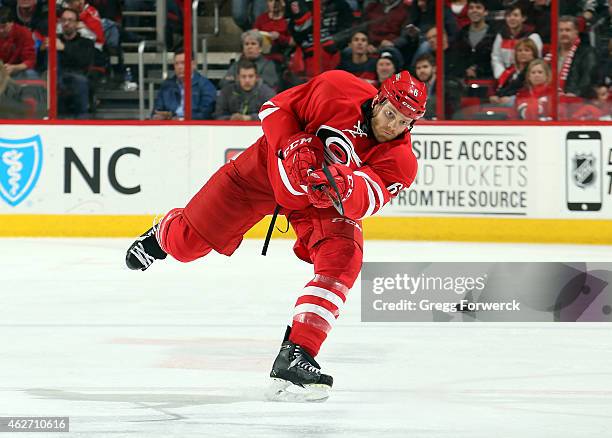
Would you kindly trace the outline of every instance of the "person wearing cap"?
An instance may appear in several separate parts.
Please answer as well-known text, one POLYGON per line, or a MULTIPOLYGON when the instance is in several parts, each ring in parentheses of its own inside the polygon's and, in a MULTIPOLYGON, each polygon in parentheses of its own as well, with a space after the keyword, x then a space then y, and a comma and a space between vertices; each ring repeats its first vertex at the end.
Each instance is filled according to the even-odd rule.
POLYGON ((401 54, 397 50, 392 47, 387 47, 382 49, 379 57, 376 63, 376 72, 378 84, 379 85, 396 73, 400 71, 403 61, 401 54))

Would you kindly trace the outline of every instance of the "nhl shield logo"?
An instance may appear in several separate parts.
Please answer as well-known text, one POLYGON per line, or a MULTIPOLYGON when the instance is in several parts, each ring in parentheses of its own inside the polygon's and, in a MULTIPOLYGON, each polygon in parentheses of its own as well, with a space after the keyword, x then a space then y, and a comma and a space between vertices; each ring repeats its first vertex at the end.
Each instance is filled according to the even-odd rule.
POLYGON ((32 137, 21 139, 8 139, 0 138, 0 197, 10 205, 14 207, 23 201, 30 193, 36 184, 39 177, 42 166, 42 144, 40 136, 38 135, 32 137))
POLYGON ((595 179, 596 179, 595 158, 592 154, 577 154, 573 159, 573 164, 574 170, 572 172, 575 184, 580 188, 584 188, 594 183, 595 179))

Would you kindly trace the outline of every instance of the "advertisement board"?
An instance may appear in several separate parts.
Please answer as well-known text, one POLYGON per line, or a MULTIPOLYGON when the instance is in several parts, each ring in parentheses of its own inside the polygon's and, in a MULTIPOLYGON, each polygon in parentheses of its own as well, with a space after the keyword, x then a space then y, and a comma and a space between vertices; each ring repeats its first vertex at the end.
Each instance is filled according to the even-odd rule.
MULTIPOLYGON (((483 224, 490 228, 493 220, 524 220, 505 224, 521 226, 524 241, 538 234, 534 226, 557 228, 558 237, 574 227, 599 226, 601 236, 593 242, 606 241, 612 233, 612 132, 611 126, 416 126, 412 133, 413 149, 420 166, 414 185, 403 191, 374 218, 367 221, 373 238, 413 238, 402 224, 418 224, 422 234, 414 238, 470 239, 474 233, 465 231, 483 224), (388 232, 392 220, 395 234, 388 232), (463 235, 456 224, 462 224, 463 235), (558 222, 537 223, 542 220, 558 222)), ((95 217, 103 225, 105 216, 124 224, 129 217, 138 218, 138 224, 153 216, 185 204, 220 165, 236 157, 262 134, 260 126, 198 125, 121 126, 89 125, 1 125, 0 130, 0 217, 4 235, 11 235, 11 229, 19 217, 18 235, 28 235, 28 228, 53 216, 52 235, 78 233, 62 228, 63 215, 82 222, 95 217)), ((486 234, 495 240, 510 238, 511 230, 501 233, 492 229, 486 234)), ((109 235, 132 234, 134 227, 122 228, 117 224, 109 235)), ((33 235, 45 235, 39 226, 33 235)))

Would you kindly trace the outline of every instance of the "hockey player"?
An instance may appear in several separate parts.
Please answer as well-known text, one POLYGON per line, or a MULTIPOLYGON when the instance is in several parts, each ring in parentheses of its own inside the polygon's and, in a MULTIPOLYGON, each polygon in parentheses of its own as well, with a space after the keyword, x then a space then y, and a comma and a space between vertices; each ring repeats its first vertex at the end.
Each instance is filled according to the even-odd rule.
POLYGON ((259 115, 265 134, 234 160, 222 166, 184 207, 173 209, 129 247, 126 257, 127 267, 136 270, 145 270, 157 259, 165 259, 167 254, 184 263, 204 256, 212 250, 230 256, 237 248, 248 230, 278 206, 291 224, 297 236, 294 251, 298 258, 314 265, 314 276, 306 285, 294 308, 292 321, 271 371, 272 383, 268 397, 277 400, 325 400, 332 385, 332 377, 322 373, 319 364, 314 359, 332 327, 361 268, 363 244, 362 219, 378 212, 390 199, 413 182, 417 171, 417 163, 411 147, 410 129, 425 112, 426 86, 404 70, 383 82, 380 91, 349 73, 341 71, 328 71, 303 84, 280 93, 262 106, 259 115), (342 217, 332 206, 332 199, 339 194, 345 211, 342 217), (322 169, 323 161, 327 163, 332 182, 322 169))

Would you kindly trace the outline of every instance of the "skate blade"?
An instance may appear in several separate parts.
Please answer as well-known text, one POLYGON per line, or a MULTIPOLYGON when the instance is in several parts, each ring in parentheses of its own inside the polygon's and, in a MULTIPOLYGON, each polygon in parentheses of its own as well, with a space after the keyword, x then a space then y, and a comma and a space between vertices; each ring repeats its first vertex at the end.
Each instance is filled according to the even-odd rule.
POLYGON ((325 402, 329 397, 330 386, 321 384, 312 384, 302 387, 285 380, 276 378, 271 378, 271 382, 265 393, 266 398, 270 401, 289 402, 325 402))

